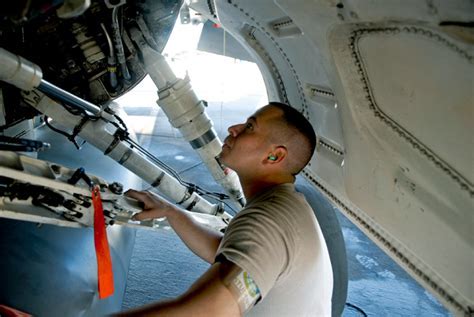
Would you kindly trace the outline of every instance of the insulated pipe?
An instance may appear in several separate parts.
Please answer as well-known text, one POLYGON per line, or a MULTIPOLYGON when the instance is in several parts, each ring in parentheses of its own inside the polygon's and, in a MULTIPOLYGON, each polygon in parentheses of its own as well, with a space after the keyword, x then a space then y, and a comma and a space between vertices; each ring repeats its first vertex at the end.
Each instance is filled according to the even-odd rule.
POLYGON ((42 72, 39 66, 17 55, 13 54, 2 48, 0 48, 0 80, 8 83, 19 88, 20 89, 29 91, 40 85, 42 78, 42 72))
MULTIPOLYGON (((165 196, 173 202, 180 205, 185 209, 194 212, 216 215, 221 211, 219 206, 208 202, 196 193, 191 191, 177 180, 147 158, 137 150, 137 148, 124 140, 118 139, 115 135, 117 128, 111 124, 103 120, 89 121, 82 126, 78 135, 132 172, 157 189, 165 196)), ((42 113, 50 117, 59 124, 67 128, 72 129, 81 123, 82 117, 71 114, 55 101, 44 95, 41 94, 40 100, 35 104, 30 104, 35 108, 42 113)))
POLYGON ((157 87, 159 98, 157 102, 159 106, 163 109, 173 127, 177 128, 185 138, 198 153, 216 181, 221 184, 228 193, 241 207, 245 204, 245 200, 237 174, 229 169, 226 169, 219 163, 218 156, 221 152, 222 144, 213 128, 213 124, 207 115, 205 111, 204 103, 198 99, 192 88, 188 76, 184 79, 177 78, 167 62, 163 56, 148 45, 139 31, 132 29, 131 32, 132 39, 136 42, 141 52, 145 68, 157 87))
POLYGON ((83 109, 95 115, 100 112, 100 108, 95 105, 72 94, 42 79, 42 72, 39 66, 27 60, 20 56, 13 54, 2 48, 0 48, 0 80, 8 83, 22 90, 30 91, 36 88, 47 94, 52 96, 66 103, 83 109))
POLYGON ((222 149, 222 143, 213 128, 212 122, 207 115, 205 111, 204 103, 199 101, 190 84, 189 78, 179 79, 169 88, 158 92, 159 98, 158 103, 164 111, 173 127, 178 128, 185 140, 187 140, 200 156, 207 166, 215 180, 222 185, 234 200, 238 202, 240 206, 245 205, 245 201, 238 178, 237 174, 233 171, 229 169, 224 169, 218 160, 218 156, 222 149))

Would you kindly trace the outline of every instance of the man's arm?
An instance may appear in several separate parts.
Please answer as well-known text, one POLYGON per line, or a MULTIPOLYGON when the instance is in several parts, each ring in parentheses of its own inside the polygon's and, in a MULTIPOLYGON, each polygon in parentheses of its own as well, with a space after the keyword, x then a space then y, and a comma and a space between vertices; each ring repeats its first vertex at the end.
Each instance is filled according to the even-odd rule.
POLYGON ((133 190, 128 190, 126 195, 136 199, 144 203, 144 207, 143 211, 134 217, 138 220, 166 217, 170 225, 186 245, 190 249, 197 255, 209 263, 213 264, 218 247, 223 235, 222 233, 213 230, 195 221, 188 213, 176 206, 166 201, 154 194, 149 192, 141 192, 133 190))
POLYGON ((224 316, 228 317, 241 316, 242 305, 241 298, 247 294, 236 292, 233 284, 236 274, 242 274, 242 270, 231 262, 225 261, 214 263, 183 295, 171 300, 154 303, 150 305, 118 314, 118 316, 181 316, 185 317, 192 316, 224 316))

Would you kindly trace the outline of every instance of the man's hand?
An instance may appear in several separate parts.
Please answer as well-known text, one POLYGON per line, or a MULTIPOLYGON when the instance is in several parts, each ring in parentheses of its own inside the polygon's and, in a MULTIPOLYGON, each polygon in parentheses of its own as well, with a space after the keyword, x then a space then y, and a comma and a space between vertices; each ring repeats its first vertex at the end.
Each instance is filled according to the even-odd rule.
POLYGON ((168 202, 154 193, 143 191, 138 191, 130 189, 124 194, 143 203, 143 211, 134 215, 133 219, 138 220, 152 219, 166 217, 169 224, 187 246, 191 250, 197 255, 209 263, 213 264, 216 252, 222 238, 223 234, 217 231, 212 230, 194 220, 190 213, 168 202))
POLYGON ((150 192, 146 191, 138 191, 131 189, 124 194, 127 196, 136 199, 144 204, 143 211, 139 213, 134 215, 133 220, 143 220, 159 218, 168 217, 173 210, 176 211, 177 208, 175 206, 156 195, 150 192))

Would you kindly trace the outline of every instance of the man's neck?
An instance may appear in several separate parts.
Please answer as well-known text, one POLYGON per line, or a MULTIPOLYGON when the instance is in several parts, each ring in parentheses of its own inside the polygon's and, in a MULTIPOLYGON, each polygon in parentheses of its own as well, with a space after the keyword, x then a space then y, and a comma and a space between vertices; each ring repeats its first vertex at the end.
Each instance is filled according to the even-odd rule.
POLYGON ((283 177, 274 177, 270 179, 260 179, 252 178, 246 179, 241 177, 240 180, 244 194, 247 200, 249 200, 258 194, 278 185, 286 183, 294 183, 295 177, 291 175, 283 177))

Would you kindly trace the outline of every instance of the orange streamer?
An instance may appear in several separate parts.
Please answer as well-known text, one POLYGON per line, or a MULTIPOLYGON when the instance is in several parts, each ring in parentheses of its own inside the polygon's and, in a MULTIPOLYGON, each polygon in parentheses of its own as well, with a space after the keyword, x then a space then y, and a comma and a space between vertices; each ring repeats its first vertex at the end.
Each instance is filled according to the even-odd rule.
POLYGON ((98 284, 99 298, 102 299, 111 296, 114 292, 114 288, 112 264, 109 247, 104 219, 102 202, 100 196, 100 186, 94 185, 92 192, 92 198, 94 209, 94 240, 98 270, 98 284))

